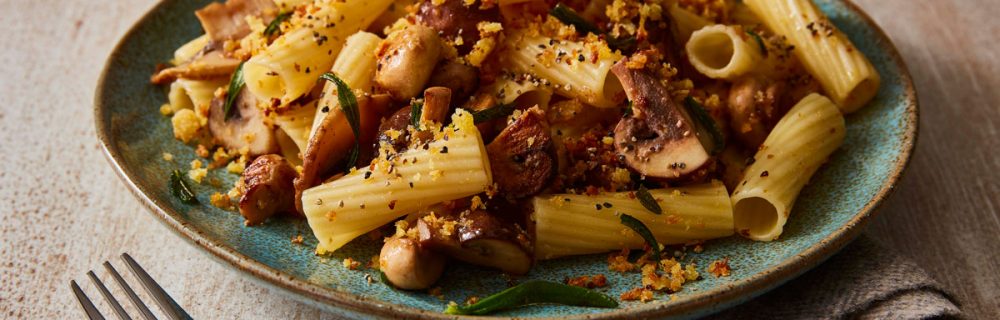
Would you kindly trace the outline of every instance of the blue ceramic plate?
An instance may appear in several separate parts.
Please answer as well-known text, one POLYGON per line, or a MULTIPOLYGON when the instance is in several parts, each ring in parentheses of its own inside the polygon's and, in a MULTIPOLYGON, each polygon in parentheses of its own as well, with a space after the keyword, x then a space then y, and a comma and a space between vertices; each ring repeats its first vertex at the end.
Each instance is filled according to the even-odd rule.
MULTIPOLYGON (((363 262, 380 252, 377 242, 362 237, 330 257, 318 257, 312 252, 316 242, 304 220, 280 219, 249 229, 238 214, 203 205, 185 205, 171 195, 166 184, 172 169, 184 169, 194 156, 193 149, 172 138, 170 120, 157 112, 166 99, 164 89, 148 84, 155 65, 170 59, 174 49, 202 33, 193 12, 210 1, 162 0, 127 33, 110 56, 96 91, 95 114, 97 133, 110 160, 124 181, 161 221, 182 236, 229 265, 303 300, 342 314, 405 317, 439 318, 448 301, 464 301, 469 295, 485 296, 507 287, 508 278, 496 272, 455 263, 449 266, 440 283, 444 300, 424 293, 398 291, 377 283, 368 285, 364 275, 373 271, 349 271, 340 262, 348 256, 363 262), (296 235, 304 235, 305 243, 297 246, 289 240, 296 235), (176 155, 173 163, 162 160, 164 151, 176 155)), ((844 145, 803 191, 780 241, 756 243, 736 237, 710 242, 705 253, 693 255, 702 267, 717 258, 731 257, 732 276, 721 278, 709 277, 689 284, 672 301, 664 295, 650 303, 624 303, 617 310, 555 306, 532 306, 498 314, 504 316, 543 317, 599 317, 628 318, 662 316, 682 318, 711 314, 759 295, 813 268, 853 239, 870 219, 879 203, 893 190, 913 150, 917 128, 917 99, 905 65, 886 35, 856 6, 846 1, 822 0, 820 4, 823 10, 872 61, 884 79, 881 90, 871 105, 847 117, 848 133, 844 145)), ((604 254, 541 262, 524 278, 560 281, 569 276, 600 273, 608 275, 610 287, 601 290, 615 297, 641 282, 638 273, 622 275, 608 271, 604 254)), ((223 182, 219 188, 204 184, 197 186, 199 200, 206 205, 212 192, 225 192, 236 176, 218 171, 211 172, 208 177, 223 182)))

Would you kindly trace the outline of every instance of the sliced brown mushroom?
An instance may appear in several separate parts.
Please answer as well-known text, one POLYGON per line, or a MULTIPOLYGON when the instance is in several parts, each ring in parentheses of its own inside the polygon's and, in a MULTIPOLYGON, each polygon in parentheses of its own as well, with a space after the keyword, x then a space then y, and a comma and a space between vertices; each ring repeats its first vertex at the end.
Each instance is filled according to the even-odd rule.
POLYGON ((465 102, 475 91, 478 87, 479 83, 479 78, 478 69, 474 67, 453 61, 444 61, 435 68, 431 77, 428 82, 428 86, 436 86, 445 87, 451 90, 452 100, 452 104, 456 106, 461 103, 465 102))
POLYGON ((448 115, 450 110, 450 103, 452 99, 452 91, 445 87, 429 87, 424 92, 424 103, 421 112, 420 123, 423 125, 431 123, 435 123, 442 124, 448 115))
POLYGON ((393 285, 402 289, 413 290, 426 289, 432 286, 440 277, 443 271, 445 263, 445 257, 438 253, 423 247, 419 242, 409 238, 393 237, 387 239, 381 250, 379 258, 379 268, 393 285))
POLYGON ((228 40, 234 40, 241 39, 252 31, 246 21, 246 17, 253 16, 261 18, 264 24, 269 23, 278 13, 278 9, 273 0, 228 0, 224 3, 214 2, 194 12, 206 33, 213 42, 222 42, 228 40))
POLYGON ((242 174, 245 192, 239 202, 239 210, 247 225, 257 225, 276 213, 283 212, 294 212, 295 206, 293 181, 298 174, 282 156, 271 154, 257 157, 254 161, 249 164, 242 174))
POLYGON ((744 78, 733 84, 730 90, 727 103, 730 116, 730 126, 737 138, 748 148, 755 149, 761 145, 766 138, 773 124, 767 114, 775 114, 784 86, 779 82, 771 82, 764 79, 754 78, 744 78))
POLYGON ((530 239, 524 229, 517 223, 496 216, 484 210, 476 210, 459 215, 455 224, 441 223, 449 218, 427 219, 420 219, 417 225, 420 242, 430 248, 444 252, 454 258, 471 264, 495 268, 510 274, 520 275, 528 272, 533 262, 530 239), (455 225, 454 230, 448 230, 447 225, 455 225))
POLYGON ((437 1, 423 1, 416 14, 416 21, 441 33, 444 37, 454 40, 459 36, 463 39, 458 47, 460 55, 467 53, 480 38, 477 23, 484 21, 499 21, 500 17, 499 12, 495 7, 487 10, 481 10, 478 5, 466 5, 463 0, 446 0, 441 3, 434 4, 437 1))
POLYGON ((442 41, 435 31, 422 25, 411 25, 404 29, 390 34, 376 52, 377 59, 377 66, 374 80, 377 87, 388 94, 396 101, 406 101, 421 93, 429 79, 433 70, 442 57, 442 41))
POLYGON ((237 93, 239 95, 234 102, 231 116, 227 119, 224 108, 225 97, 217 97, 212 100, 209 111, 208 128, 217 141, 227 148, 233 150, 248 149, 248 155, 252 157, 265 154, 279 153, 279 147, 274 131, 265 122, 265 117, 263 113, 257 106, 257 100, 253 94, 245 89, 237 93))
MULTIPOLYGON (((378 131, 379 135, 374 144, 374 156, 378 158, 379 147, 381 143, 386 143, 392 146, 394 152, 401 152, 409 147, 411 139, 408 127, 411 123, 412 109, 412 105, 407 106, 398 110, 384 121, 380 124, 378 131)), ((450 110, 450 90, 443 87, 432 87, 424 90, 424 101, 420 115, 420 120, 421 124, 426 124, 431 122, 441 124, 446 120, 450 110)), ((418 140, 422 141, 430 139, 433 135, 431 132, 417 132, 418 140)))
POLYGON ((644 70, 627 68, 628 59, 624 59, 612 66, 612 71, 621 82, 629 99, 632 103, 632 115, 623 117, 614 130, 614 140, 615 148, 627 165, 644 176, 669 179, 679 178, 696 171, 710 161, 710 156, 698 138, 695 125, 685 110, 672 101, 668 90, 656 77, 644 70))
POLYGON ((156 84, 165 84, 180 78, 196 80, 222 78, 227 77, 235 71, 241 62, 241 60, 225 56, 220 49, 200 54, 191 60, 177 66, 164 69, 159 71, 151 77, 151 83, 156 84))
POLYGON ((555 152, 545 114, 536 106, 525 111, 510 125, 505 128, 487 147, 487 152, 494 179, 498 186, 500 192, 510 198, 521 198, 533 195, 539 192, 549 183, 556 172, 556 162, 555 152))
MULTIPOLYGON (((310 139, 307 148, 303 154, 303 166, 301 175, 295 180, 296 202, 296 209, 302 213, 301 198, 301 193, 305 190, 318 184, 331 174, 335 166, 343 160, 355 144, 355 136, 345 114, 338 108, 331 109, 310 139)), ((377 95, 371 96, 359 95, 357 99, 359 115, 360 146, 366 147, 371 145, 374 140, 379 122, 389 103, 389 98, 385 95, 377 95)))

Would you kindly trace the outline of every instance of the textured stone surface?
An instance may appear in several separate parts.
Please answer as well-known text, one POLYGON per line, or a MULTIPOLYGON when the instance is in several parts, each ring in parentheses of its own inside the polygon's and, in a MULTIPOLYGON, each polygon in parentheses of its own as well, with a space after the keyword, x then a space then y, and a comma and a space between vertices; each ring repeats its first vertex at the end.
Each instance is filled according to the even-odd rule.
MULTIPOLYGON (((101 153, 94 134, 92 112, 93 91, 105 59, 116 41, 155 1, 4 1, 0 1, 0 39, 4 46, 0 59, 0 141, 0 158, 0 318, 65 318, 81 316, 67 284, 70 279, 84 280, 86 270, 99 269, 104 259, 120 265, 117 255, 129 251, 196 318, 303 318, 334 317, 293 301, 217 263, 169 231, 143 209, 114 174, 101 153)), ((1000 110, 996 106, 1000 93, 991 89, 1000 86, 997 43, 1000 38, 1000 24, 993 19, 1000 9, 986 1, 858 1, 887 31, 908 62, 921 98, 921 136, 913 166, 868 233, 917 261, 957 296, 968 316, 998 318, 996 306, 1000 304, 1000 288, 997 233, 1000 228, 1000 188, 996 180, 1000 162, 991 152, 1000 148, 1000 110)), ((82 287, 94 298, 98 292, 85 282, 82 287)), ((101 301, 98 308, 111 310, 101 301)))

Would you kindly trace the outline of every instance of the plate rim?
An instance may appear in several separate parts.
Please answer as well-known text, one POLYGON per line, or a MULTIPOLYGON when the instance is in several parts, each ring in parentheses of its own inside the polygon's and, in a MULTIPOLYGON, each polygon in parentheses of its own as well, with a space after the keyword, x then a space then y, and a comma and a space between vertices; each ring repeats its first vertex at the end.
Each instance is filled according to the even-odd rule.
MULTIPOLYGON (((915 150, 919 128, 919 100, 907 65, 889 36, 868 14, 851 0, 839 0, 873 30, 874 37, 883 44, 892 63, 899 69, 906 105, 904 122, 906 127, 900 146, 902 150, 894 161, 891 172, 871 199, 848 221, 830 234, 789 259, 748 277, 690 295, 684 301, 667 304, 646 304, 628 309, 620 309, 598 314, 581 314, 560 318, 579 319, 601 319, 661 317, 680 317, 711 314, 751 299, 797 277, 821 263, 852 241, 881 209, 886 200, 893 192, 905 173, 915 150)), ((384 302, 310 283, 268 266, 212 239, 188 223, 178 218, 180 214, 164 203, 148 196, 150 189, 135 182, 135 173, 123 166, 122 151, 113 144, 110 125, 104 122, 105 113, 103 92, 113 63, 121 55, 124 44, 137 33, 140 26, 168 4, 178 0, 161 0, 137 19, 121 37, 111 51, 100 74, 94 96, 95 131, 103 153, 117 175, 125 184, 132 195, 165 226, 183 239, 231 266, 272 286, 280 288, 295 298, 302 298, 374 316, 401 317, 416 317, 422 319, 451 319, 456 317, 438 312, 384 302)), ((470 318, 497 318, 476 316, 470 318)))

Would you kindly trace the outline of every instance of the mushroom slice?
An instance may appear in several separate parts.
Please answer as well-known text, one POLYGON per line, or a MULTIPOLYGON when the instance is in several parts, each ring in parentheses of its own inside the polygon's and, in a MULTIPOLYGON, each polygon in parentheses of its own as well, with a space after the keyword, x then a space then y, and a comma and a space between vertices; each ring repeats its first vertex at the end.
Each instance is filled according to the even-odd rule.
POLYGON ((428 82, 428 86, 436 86, 445 87, 451 90, 452 97, 451 101, 457 106, 458 104, 466 101, 475 91, 478 87, 479 83, 479 74, 477 68, 467 65, 449 60, 441 63, 434 69, 431 77, 428 82))
POLYGON ((642 70, 627 68, 628 59, 624 59, 612 66, 612 71, 621 82, 629 99, 632 103, 632 115, 623 117, 614 129, 614 146, 628 166, 645 176, 658 178, 675 179, 696 171, 710 161, 710 155, 700 141, 695 126, 687 112, 671 100, 668 90, 656 77, 642 70))
POLYGON ((256 225, 278 212, 294 212, 294 194, 293 181, 298 174, 282 156, 272 154, 257 157, 243 172, 244 188, 245 192, 239 202, 239 210, 247 225, 256 225))
POLYGON ((502 131, 487 147, 487 151, 493 173, 494 180, 501 192, 511 198, 521 198, 533 195, 539 192, 550 182, 556 171, 556 162, 555 152, 545 114, 536 106, 527 110, 516 120, 502 131))
POLYGON ((381 250, 379 258, 379 268, 393 285, 402 289, 413 290, 426 289, 433 285, 440 277, 443 272, 445 261, 445 257, 435 251, 429 250, 413 239, 398 237, 393 237, 387 239, 381 250))
POLYGON ((499 11, 494 8, 483 10, 478 6, 466 5, 464 1, 458 0, 447 0, 443 1, 423 1, 416 13, 416 21, 429 27, 447 38, 462 37, 462 44, 458 46, 461 55, 468 52, 480 38, 477 25, 481 21, 499 21, 500 17, 499 11))
POLYGON ((429 79, 433 70, 442 57, 442 41, 435 31, 425 26, 417 24, 409 26, 405 29, 391 33, 376 50, 377 66, 374 81, 377 87, 388 94, 396 101, 406 101, 421 93, 429 79))
POLYGON ((769 83, 765 80, 754 78, 744 78, 733 84, 730 90, 727 103, 730 116, 730 126, 737 138, 748 148, 755 149, 761 145, 776 121, 771 121, 769 115, 777 114, 778 103, 783 87, 780 83, 769 83))
MULTIPOLYGON (((324 119, 310 139, 307 147, 303 155, 303 166, 301 174, 295 181, 295 199, 297 212, 302 212, 301 199, 301 192, 323 181, 324 177, 330 175, 334 166, 341 162, 355 144, 355 136, 345 114, 338 108, 334 108, 324 119)), ((358 95, 357 99, 359 115, 360 146, 370 146, 375 139, 376 129, 390 101, 387 95, 358 95)))
POLYGON ((506 273, 518 275, 527 273, 532 265, 531 245, 527 233, 520 225, 500 218, 482 209, 461 214, 457 220, 445 218, 424 217, 419 220, 417 225, 420 242, 428 247, 443 251, 451 257, 471 264, 496 268, 506 273))
POLYGON ((422 124, 435 123, 442 124, 450 111, 450 104, 452 97, 452 92, 449 88, 443 87, 429 87, 424 92, 424 103, 421 111, 420 122, 422 124))
POLYGON ((257 98, 246 89, 240 91, 232 107, 235 108, 234 114, 227 119, 224 108, 225 102, 225 97, 217 97, 212 100, 209 111, 208 128, 217 141, 229 149, 236 150, 247 148, 249 157, 280 152, 274 130, 265 123, 265 116, 257 106, 257 98))
POLYGON ((257 16, 267 25, 278 13, 278 8, 272 0, 228 0, 224 3, 214 2, 194 12, 207 35, 215 42, 241 39, 252 31, 246 21, 246 16, 257 16))
POLYGON ((195 80, 200 80, 227 77, 235 71, 241 62, 241 60, 225 56, 221 50, 215 50, 199 55, 190 61, 184 63, 177 66, 161 70, 152 76, 150 81, 154 84, 165 84, 180 78, 195 80))

